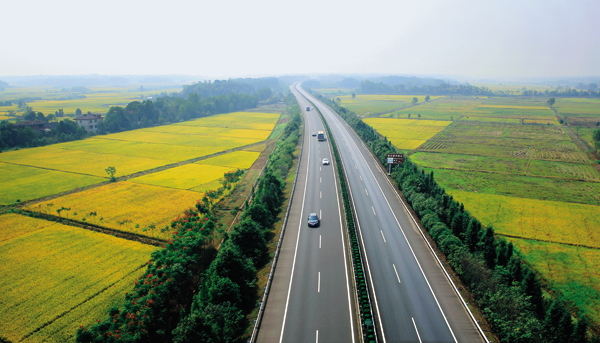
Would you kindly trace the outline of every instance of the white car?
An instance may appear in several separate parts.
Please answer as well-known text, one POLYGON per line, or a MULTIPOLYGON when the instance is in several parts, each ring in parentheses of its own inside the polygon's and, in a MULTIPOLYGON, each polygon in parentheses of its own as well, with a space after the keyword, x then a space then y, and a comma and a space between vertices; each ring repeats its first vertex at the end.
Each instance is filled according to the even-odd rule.
POLYGON ((330 162, 329 161, 327 158, 323 158, 322 163, 324 165, 329 165, 330 162))

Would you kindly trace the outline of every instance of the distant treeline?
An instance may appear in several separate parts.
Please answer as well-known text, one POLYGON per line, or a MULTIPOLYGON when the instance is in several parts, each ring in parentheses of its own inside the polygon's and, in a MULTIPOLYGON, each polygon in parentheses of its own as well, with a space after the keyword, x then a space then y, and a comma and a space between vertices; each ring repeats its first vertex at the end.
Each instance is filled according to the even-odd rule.
POLYGON ((81 326, 77 331, 76 342, 81 343, 113 342, 120 340, 126 342, 175 343, 210 342, 214 343, 243 342, 242 337, 248 326, 246 316, 254 310, 258 301, 257 270, 269 262, 267 240, 273 235, 272 230, 284 198, 285 179, 293 164, 292 154, 297 145, 301 121, 299 106, 290 107, 290 119, 274 151, 271 155, 264 174, 259 180, 250 203, 241 215, 241 222, 233 227, 230 233, 226 235, 216 255, 210 244, 214 238, 216 215, 208 198, 197 202, 195 209, 188 210, 170 224, 174 234, 167 242, 166 248, 153 253, 146 270, 133 285, 133 290, 125 296, 126 300, 122 307, 113 307, 105 318, 88 327, 81 326))
MULTIPOLYGON (((382 83, 390 86, 403 85, 407 88, 423 86, 438 86, 444 83, 448 83, 441 79, 398 76, 382 76, 380 77, 374 77, 370 78, 371 82, 376 83, 382 83)), ((348 88, 355 89, 359 88, 363 80, 351 77, 344 77, 332 75, 328 77, 326 76, 320 78, 320 80, 311 79, 303 82, 303 86, 311 88, 348 88)))
MULTIPOLYGON (((435 181, 433 173, 427 174, 406 158, 404 164, 393 171, 391 175, 439 248, 446 256, 450 265, 472 294, 483 314, 502 342, 537 342, 570 343, 599 342, 588 336, 588 320, 582 315, 574 321, 571 313, 559 299, 544 296, 540 279, 532 268, 525 264, 512 244, 496 234, 491 226, 487 228, 465 210, 463 205, 455 200, 435 181)), ((343 117, 381 161, 385 162, 387 153, 397 153, 396 148, 386 139, 380 138, 373 128, 367 125, 351 111, 328 99, 319 97, 343 117)))
POLYGON ((273 91, 283 91, 288 86, 281 84, 279 79, 274 77, 268 77, 266 78, 249 78, 241 79, 219 80, 194 83, 183 87, 182 95, 185 96, 195 93, 199 94, 202 98, 207 97, 225 95, 232 93, 249 94, 257 97, 261 100, 269 100, 273 95, 273 91))
POLYGON ((567 87, 561 88, 563 87, 550 90, 547 89, 543 91, 531 90, 525 90, 521 92, 521 95, 526 96, 532 96, 555 97, 600 97, 600 90, 584 89, 578 89, 567 87))
POLYGON ((446 83, 442 83, 436 86, 432 85, 427 85, 407 87, 403 84, 391 85, 381 82, 377 83, 367 80, 361 82, 358 91, 362 94, 406 94, 449 95, 487 96, 497 95, 494 92, 486 87, 480 87, 468 85, 451 85, 446 83))
POLYGON ((9 87, 9 84, 7 82, 0 80, 0 91, 4 91, 5 89, 5 88, 9 87))

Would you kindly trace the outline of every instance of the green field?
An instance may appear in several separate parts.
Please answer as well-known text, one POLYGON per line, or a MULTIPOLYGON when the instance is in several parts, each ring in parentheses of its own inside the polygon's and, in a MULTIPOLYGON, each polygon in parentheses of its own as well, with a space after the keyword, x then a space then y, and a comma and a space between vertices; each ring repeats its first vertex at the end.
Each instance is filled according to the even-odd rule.
MULTIPOLYGON (((139 270, 157 248, 99 233, 13 214, 0 215, 0 228, 12 228, 9 239, 0 241, 0 272, 3 276, 0 282, 0 301, 3 309, 0 313, 0 336, 13 342, 25 340, 40 342, 47 340, 58 342, 74 341, 74 333, 79 325, 89 325, 103 316, 112 304, 120 303, 123 299, 123 288, 131 285, 133 278, 138 276, 139 270), (20 234, 14 227, 24 228, 20 234), (31 225, 33 230, 27 229, 31 225)), ((0 238, 6 233, 1 231, 0 238)))
POLYGON ((0 162, 0 187, 2 191, 0 193, 0 205, 9 205, 15 203, 18 199, 22 202, 47 196, 81 187, 87 186, 105 181, 107 179, 99 177, 30 167, 0 162))
POLYGON ((600 250, 561 244, 543 242, 534 240, 518 239, 513 238, 512 241, 527 263, 534 267, 549 284, 551 288, 556 290, 567 302, 576 307, 594 323, 600 323, 600 250))
POLYGON ((556 103, 552 106, 562 115, 568 117, 587 117, 600 118, 600 99, 578 98, 557 98, 556 103))
POLYGON ((534 199, 570 202, 583 204, 600 205, 600 182, 572 181, 561 179, 494 173, 458 170, 436 169, 425 168, 429 171, 434 171, 438 183, 448 190, 453 189, 481 193, 502 195, 534 199))
POLYGON ((478 171, 525 176, 533 176, 559 178, 573 180, 600 181, 600 174, 589 164, 568 163, 549 161, 528 159, 510 158, 503 158, 473 155, 440 153, 419 152, 411 155, 411 160, 419 165, 423 167, 441 169, 450 169, 472 171, 478 171))
MULTIPOLYGON (((412 95, 356 95, 355 99, 348 95, 348 96, 333 97, 335 99, 339 98, 341 100, 340 105, 349 109, 361 116, 371 115, 379 113, 386 113, 403 108, 412 106, 411 102, 413 97, 417 97, 420 104, 425 102, 425 96, 420 95, 416 96, 412 95)), ((434 96, 436 97, 431 97, 432 100, 440 97, 434 96)))

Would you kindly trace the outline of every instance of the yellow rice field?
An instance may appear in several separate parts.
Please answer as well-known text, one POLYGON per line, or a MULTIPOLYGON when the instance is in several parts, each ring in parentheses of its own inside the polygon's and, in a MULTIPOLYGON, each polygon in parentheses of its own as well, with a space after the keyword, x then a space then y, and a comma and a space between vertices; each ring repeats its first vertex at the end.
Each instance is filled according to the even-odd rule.
POLYGON ((600 206, 553 201, 538 200, 477 193, 454 190, 448 192, 458 201, 464 204, 466 209, 484 224, 493 226, 497 233, 525 238, 561 243, 566 243, 600 248, 600 215, 600 206))
POLYGON ((233 112, 231 113, 221 114, 202 118, 191 121, 179 123, 173 125, 192 126, 215 127, 222 127, 230 129, 244 129, 263 130, 272 131, 280 115, 279 113, 242 112, 233 112))
POLYGON ((185 135, 174 133, 164 133, 139 130, 134 130, 103 136, 97 136, 98 139, 107 139, 111 140, 150 143, 170 145, 187 146, 209 148, 218 149, 215 151, 220 151, 255 143, 261 141, 260 139, 228 137, 216 137, 209 139, 205 136, 195 135, 185 135))
POLYGON ((86 186, 106 181, 106 179, 100 177, 70 173, 38 168, 5 163, 0 162, 0 205, 9 205, 15 203, 19 200, 22 202, 47 196, 77 188, 86 186))
MULTIPOLYGON (((193 163, 153 173, 131 179, 132 182, 165 187, 185 190, 189 190, 200 185, 222 178, 225 172, 235 171, 235 168, 193 163)), ((196 197, 200 198, 201 194, 196 197)))
POLYGON ((153 237, 169 238, 171 232, 161 233, 162 229, 187 208, 193 207, 202 195, 195 192, 148 185, 127 181, 114 183, 61 197, 42 203, 28 206, 27 209, 40 212, 47 211, 48 204, 52 204, 53 214, 62 207, 70 208, 70 211, 63 211, 60 216, 82 221, 84 219, 88 222, 117 230, 153 237), (156 229, 143 231, 152 224, 156 224, 156 229), (96 212, 96 216, 89 216, 90 212, 96 212))
MULTIPOLYGON (((198 164, 202 164, 218 166, 234 168, 245 169, 249 169, 259 156, 261 152, 255 151, 235 151, 229 153, 196 162, 198 164)), ((263 148, 261 151, 265 149, 263 148)))
POLYGON ((0 302, 2 306, 0 313, 0 332, 2 337, 14 343, 26 339, 30 342, 55 341, 73 341, 73 335, 79 325, 89 325, 97 319, 102 318, 110 306, 123 300, 122 281, 126 281, 131 286, 130 280, 141 273, 140 269, 149 258, 155 247, 121 239, 108 235, 14 214, 0 215, 0 228, 4 228, 17 222, 25 229, 22 233, 0 242, 0 273, 2 277, 0 284, 0 302), (61 337, 55 337, 51 329, 55 329, 58 322, 62 322, 61 337), (121 289, 115 293, 114 286, 121 289))
POLYGON ((374 128, 382 135, 388 138, 394 145, 400 149, 412 150, 417 148, 426 141, 442 130, 452 122, 448 121, 421 120, 411 119, 376 118, 365 118, 363 121, 374 128))
POLYGON ((160 160, 134 157, 108 153, 97 153, 75 150, 60 149, 55 146, 42 147, 6 152, 0 154, 0 162, 7 162, 27 166, 33 166, 41 168, 103 177, 107 177, 106 168, 112 166, 116 168, 118 177, 154 168, 168 164, 170 162, 160 160))
MULTIPOLYGON (((184 125, 167 125, 165 126, 161 126, 139 130, 141 131, 145 131, 165 133, 174 133, 184 135, 200 135, 210 137, 235 137, 251 139, 263 140, 267 139, 271 132, 271 130, 242 129, 238 129, 221 127, 208 127, 192 125, 188 126, 184 125)), ((191 140, 198 137, 190 137, 191 140)))

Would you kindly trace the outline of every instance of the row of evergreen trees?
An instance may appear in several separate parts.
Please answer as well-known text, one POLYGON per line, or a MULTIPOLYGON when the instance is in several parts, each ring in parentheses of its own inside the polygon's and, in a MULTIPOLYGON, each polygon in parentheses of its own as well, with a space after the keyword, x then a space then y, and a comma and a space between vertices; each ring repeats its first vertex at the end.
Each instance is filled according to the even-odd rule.
MULTIPOLYGON (((597 338, 588 337, 588 320, 582 315, 576 320, 562 302, 544 294, 539 277, 522 259, 511 243, 496 235, 492 227, 485 227, 437 184, 432 173, 427 174, 406 158, 404 165, 393 172, 392 176, 408 201, 439 248, 446 256, 450 265, 458 275, 476 300, 480 309, 502 342, 561 342, 565 343, 598 342, 597 338)), ((344 118, 381 161, 385 162, 386 154, 398 152, 387 139, 381 139, 374 129, 367 125, 352 112, 327 99, 319 97, 344 118)))
POLYGON ((105 342, 237 342, 245 331, 248 324, 245 316, 255 308, 257 302, 256 271, 268 262, 267 241, 272 235, 271 231, 283 201, 284 181, 292 164, 291 154, 297 145, 300 122, 299 109, 296 105, 290 112, 290 120, 274 152, 270 157, 265 174, 259 181, 251 203, 244 211, 241 222, 233 227, 216 253, 211 247, 215 226, 215 213, 199 201, 195 209, 190 209, 170 224, 174 234, 164 249, 154 252, 145 272, 135 283, 133 292, 126 294, 125 304, 119 308, 112 308, 106 318, 89 327, 80 327, 77 331, 76 339, 78 343, 105 342))

